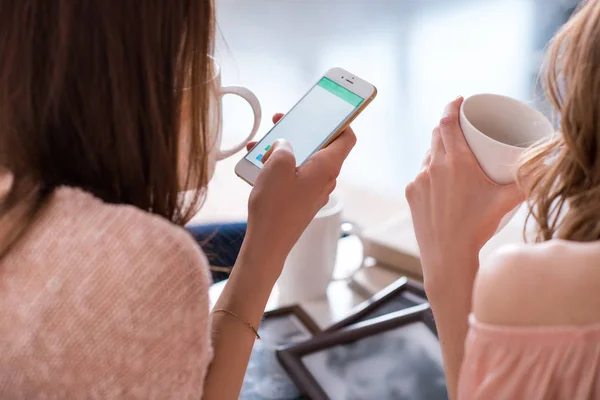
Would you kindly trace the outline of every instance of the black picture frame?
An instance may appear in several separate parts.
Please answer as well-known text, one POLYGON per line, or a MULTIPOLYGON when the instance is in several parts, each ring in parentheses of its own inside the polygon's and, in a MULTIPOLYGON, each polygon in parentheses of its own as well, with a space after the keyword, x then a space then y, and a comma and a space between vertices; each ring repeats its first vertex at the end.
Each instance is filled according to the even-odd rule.
POLYGON ((276 349, 301 341, 309 340, 321 330, 314 320, 298 305, 294 305, 266 312, 258 331, 262 339, 256 341, 252 351, 240 395, 240 399, 284 398, 302 399, 301 391, 295 384, 281 365, 276 354, 276 349), (294 334, 295 329, 300 323, 299 336, 294 334), (296 321, 283 321, 287 317, 293 317, 296 321), (275 330, 269 333, 270 324, 275 330), (278 396, 284 392, 287 396, 278 396), (273 327, 272 323, 278 324, 273 327), (282 336, 278 337, 281 332, 282 336))
MULTIPOLYGON (((303 358, 309 355, 333 349, 345 345, 350 345, 363 339, 367 338, 405 327, 414 326, 413 322, 422 322, 433 334, 437 343, 437 335, 428 303, 417 306, 380 317, 357 323, 339 330, 319 335, 308 341, 284 348, 277 351, 277 357, 296 385, 306 397, 315 400, 326 400, 331 399, 313 374, 304 363, 303 358)), ((439 366, 442 376, 443 393, 446 397, 439 397, 447 399, 445 385, 443 378, 443 365, 441 365, 441 349, 440 351, 439 366)), ((438 379, 437 389, 439 394, 440 383, 438 379)), ((432 390, 430 387, 423 390, 432 390)))
POLYGON ((370 298, 356 306, 351 312, 349 316, 329 326, 322 331, 326 333, 339 330, 345 327, 393 312, 399 311, 423 304, 428 302, 426 294, 422 285, 409 279, 406 277, 402 277, 375 294, 370 298))
POLYGON ((278 317, 292 314, 296 316, 309 331, 314 335, 321 332, 321 328, 317 324, 300 305, 292 305, 269 311, 265 312, 263 316, 263 321, 274 317, 278 317))

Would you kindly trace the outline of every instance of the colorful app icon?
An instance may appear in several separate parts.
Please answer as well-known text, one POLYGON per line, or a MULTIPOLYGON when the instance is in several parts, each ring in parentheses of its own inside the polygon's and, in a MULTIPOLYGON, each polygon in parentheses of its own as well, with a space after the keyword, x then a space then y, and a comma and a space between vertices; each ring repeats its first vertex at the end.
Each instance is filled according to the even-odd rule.
POLYGON ((269 145, 265 148, 265 152, 267 152, 271 147, 271 145, 269 145))
POLYGON ((257 154, 256 161, 257 159, 260 163, 262 160, 263 154, 259 154, 258 156, 257 154))

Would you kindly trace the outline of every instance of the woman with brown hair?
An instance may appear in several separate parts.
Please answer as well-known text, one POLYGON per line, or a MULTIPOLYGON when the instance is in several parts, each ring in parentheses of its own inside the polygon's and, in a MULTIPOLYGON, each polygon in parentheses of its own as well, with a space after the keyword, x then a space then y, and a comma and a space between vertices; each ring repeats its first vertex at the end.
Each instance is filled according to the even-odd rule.
POLYGON ((441 343, 450 398, 466 399, 600 399, 600 132, 600 1, 586 1, 554 39, 549 51, 545 88, 560 120, 560 134, 552 141, 534 148, 522 164, 517 185, 499 186, 492 183, 481 170, 467 144, 458 123, 460 98, 449 104, 439 125, 433 132, 431 150, 424 163, 422 171, 406 190, 412 213, 421 254, 426 288, 436 320, 441 343), (503 215, 519 203, 524 197, 528 203, 531 217, 537 225, 537 243, 501 249, 485 264, 479 265, 479 250, 494 233, 503 215))
POLYGON ((208 294, 210 280, 205 256, 182 226, 198 209, 214 163, 209 113, 212 96, 214 9, 210 0, 151 0, 129 1, 85 0, 0 0, 0 355, 0 398, 182 398, 237 399, 253 343, 267 300, 289 250, 332 191, 342 164, 356 141, 351 129, 297 168, 289 143, 276 142, 250 196, 247 233, 233 273, 210 317, 208 294))

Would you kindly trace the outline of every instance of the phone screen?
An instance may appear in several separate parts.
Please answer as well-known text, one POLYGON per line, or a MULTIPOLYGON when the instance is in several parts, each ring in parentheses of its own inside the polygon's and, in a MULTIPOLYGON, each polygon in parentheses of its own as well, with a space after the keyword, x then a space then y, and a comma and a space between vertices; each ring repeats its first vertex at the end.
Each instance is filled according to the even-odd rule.
POLYGON ((262 158, 273 142, 278 139, 284 139, 290 142, 293 148, 297 166, 300 165, 338 130, 361 104, 364 99, 330 79, 323 77, 284 117, 247 155, 246 159, 258 167, 262 167, 262 158))

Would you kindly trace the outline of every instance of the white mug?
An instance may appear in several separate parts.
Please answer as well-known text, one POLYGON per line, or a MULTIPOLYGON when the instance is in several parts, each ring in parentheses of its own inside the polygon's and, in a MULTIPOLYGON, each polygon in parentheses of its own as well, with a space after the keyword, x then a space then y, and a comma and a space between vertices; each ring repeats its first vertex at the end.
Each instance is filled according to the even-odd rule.
POLYGON ((209 147, 210 151, 209 156, 209 176, 213 176, 215 162, 230 157, 243 149, 254 137, 259 130, 262 114, 261 105, 255 94, 247 88, 239 86, 221 86, 221 68, 218 62, 214 58, 210 57, 214 65, 214 75, 212 79, 209 83, 214 89, 209 108, 209 114, 211 119, 209 123, 209 129, 213 143, 209 143, 209 147), (229 149, 221 149, 223 117, 222 104, 222 99, 226 94, 231 94, 239 96, 248 102, 252 109, 254 118, 252 130, 243 141, 229 149))
POLYGON ((337 254, 337 248, 341 233, 343 204, 332 195, 328 204, 319 211, 298 240, 287 257, 283 270, 277 283, 280 301, 284 303, 315 299, 325 295, 329 284, 332 280, 337 254))
MULTIPOLYGON (((492 181, 502 185, 511 183, 515 181, 519 160, 523 153, 534 144, 551 137, 554 133, 554 128, 552 124, 542 113, 519 101, 505 96, 490 94, 477 94, 464 100, 460 109, 460 124, 466 140, 482 169, 492 181)), ((506 225, 517 211, 518 207, 505 215, 499 225, 497 232, 506 225)))

